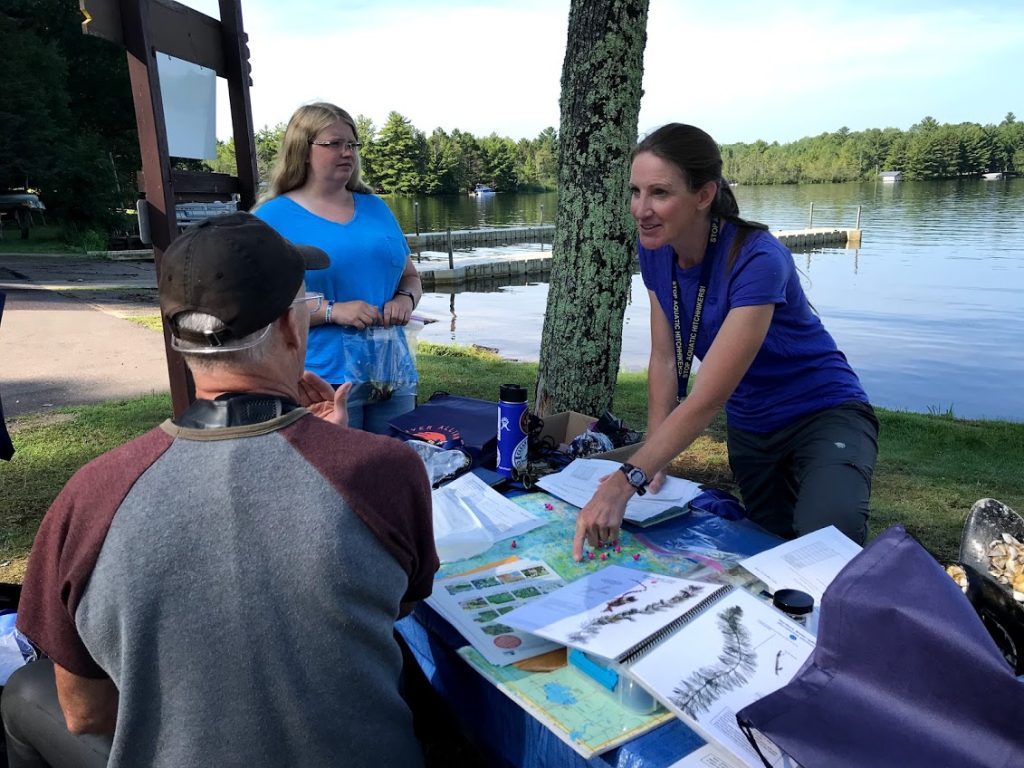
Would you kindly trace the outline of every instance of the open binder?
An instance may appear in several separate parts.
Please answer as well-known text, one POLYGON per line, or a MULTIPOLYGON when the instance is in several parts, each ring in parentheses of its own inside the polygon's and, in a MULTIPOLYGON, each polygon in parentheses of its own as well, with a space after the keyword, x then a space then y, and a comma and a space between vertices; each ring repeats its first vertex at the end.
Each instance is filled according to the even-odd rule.
MULTIPOLYGON (((738 710, 785 685, 805 662, 814 647, 814 637, 776 609, 740 588, 665 576, 612 565, 573 582, 504 616, 507 624, 620 665, 619 672, 631 677, 701 736, 726 750, 736 766, 762 768, 763 764, 738 727, 735 715, 738 710)), ((767 739, 758 744, 773 766, 784 766, 786 758, 767 739)))

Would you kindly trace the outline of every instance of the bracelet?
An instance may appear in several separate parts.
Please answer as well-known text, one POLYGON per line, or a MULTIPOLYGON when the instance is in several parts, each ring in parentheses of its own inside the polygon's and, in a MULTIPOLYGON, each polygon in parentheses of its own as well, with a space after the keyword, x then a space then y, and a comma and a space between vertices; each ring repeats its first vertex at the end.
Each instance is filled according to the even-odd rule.
POLYGON ((328 300, 326 304, 325 314, 325 318, 324 320, 325 324, 330 324, 332 321, 332 315, 333 307, 335 302, 332 300, 328 300))
POLYGON ((410 300, 412 305, 412 309, 416 309, 416 300, 412 292, 404 289, 399 288, 395 292, 394 296, 400 295, 407 296, 410 300))

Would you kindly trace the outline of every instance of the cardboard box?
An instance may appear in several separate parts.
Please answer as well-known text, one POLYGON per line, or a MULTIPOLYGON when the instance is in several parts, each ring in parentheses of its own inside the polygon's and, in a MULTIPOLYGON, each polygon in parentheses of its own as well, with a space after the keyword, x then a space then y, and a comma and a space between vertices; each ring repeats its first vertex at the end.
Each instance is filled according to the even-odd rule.
MULTIPOLYGON (((567 444, 574 438, 584 432, 597 418, 573 411, 555 413, 543 418, 544 426, 541 432, 541 437, 550 436, 557 442, 561 444, 567 444)), ((597 458, 620 462, 625 462, 644 444, 642 442, 614 449, 601 453, 593 454, 586 458, 597 458)))

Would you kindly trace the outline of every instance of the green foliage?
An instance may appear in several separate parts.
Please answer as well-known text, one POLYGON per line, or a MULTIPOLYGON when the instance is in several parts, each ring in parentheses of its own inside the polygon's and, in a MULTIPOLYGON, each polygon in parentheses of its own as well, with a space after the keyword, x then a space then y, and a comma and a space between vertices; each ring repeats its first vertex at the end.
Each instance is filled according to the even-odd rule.
MULTIPOLYGON (((881 429, 871 504, 871 534, 876 535, 895 522, 902 523, 923 541, 926 547, 942 559, 954 560, 964 519, 976 499, 992 496, 1024 512, 1024 424, 968 420, 878 409, 881 429)), ((10 422, 17 451, 11 463, 0 463, 0 560, 18 559, 21 565, 43 514, 71 475, 86 462, 157 425, 171 413, 169 397, 162 395, 17 418, 10 422)), ((467 348, 420 343, 417 352, 421 401, 437 390, 494 400, 502 382, 530 382, 536 375, 536 364, 503 361, 495 355, 467 348)), ((719 421, 671 467, 694 481, 727 485, 728 469, 698 455, 702 452, 724 457, 724 431, 719 421)), ((646 416, 646 376, 642 373, 620 374, 615 388, 613 412, 633 428, 644 429, 646 416)), ((6 581, 17 576, 1 572, 6 581)))
POLYGON ((1000 125, 980 125, 976 123, 940 124, 932 117, 926 117, 905 132, 891 128, 852 132, 847 128, 781 145, 759 142, 722 145, 724 174, 730 181, 747 184, 804 183, 838 182, 875 179, 881 170, 902 171, 910 179, 932 179, 976 176, 989 171, 1024 172, 1024 124, 1018 123, 1012 112, 1000 125))
MULTIPOLYGON (((522 139, 518 142, 494 134, 480 139, 457 129, 449 134, 438 127, 428 136, 413 126, 409 120, 397 112, 391 112, 384 126, 378 130, 370 118, 360 115, 355 118, 358 136, 363 146, 360 152, 363 179, 378 192, 384 194, 458 194, 473 189, 477 183, 486 184, 500 191, 540 191, 555 188, 558 134, 553 127, 546 128, 535 140, 522 139)), ((286 126, 282 123, 273 128, 264 127, 254 135, 260 178, 266 181, 281 144, 286 126)), ((217 158, 204 164, 209 170, 234 175, 236 171, 234 142, 217 141, 217 158)))
POLYGON ((72 224, 86 223, 92 227, 114 226, 115 211, 135 199, 133 176, 140 165, 133 108, 124 50, 105 41, 81 34, 81 17, 76 0, 8 0, 0 13, 0 69, 4 74, 4 90, 0 105, 0 188, 27 188, 37 190, 50 215, 72 224))
POLYGON ((393 110, 373 142, 367 142, 361 152, 373 170, 373 176, 366 179, 369 184, 384 193, 414 194, 421 190, 423 182, 420 172, 425 168, 426 154, 426 140, 422 133, 414 128, 410 120, 393 110))

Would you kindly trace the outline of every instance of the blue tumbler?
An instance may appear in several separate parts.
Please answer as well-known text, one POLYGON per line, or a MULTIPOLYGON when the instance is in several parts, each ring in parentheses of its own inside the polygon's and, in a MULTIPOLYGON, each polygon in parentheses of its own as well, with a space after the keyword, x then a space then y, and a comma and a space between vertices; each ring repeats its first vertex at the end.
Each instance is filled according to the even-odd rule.
POLYGON ((497 472, 507 477, 512 477, 513 471, 526 466, 528 445, 527 438, 528 419, 527 412, 527 393, 525 388, 516 384, 505 384, 500 386, 500 395, 498 405, 497 443, 498 451, 497 472))

